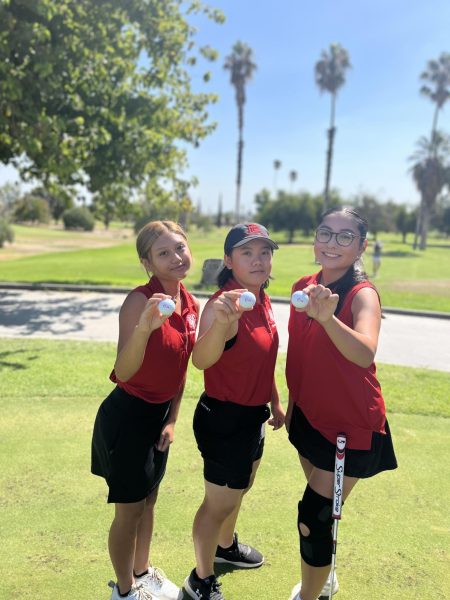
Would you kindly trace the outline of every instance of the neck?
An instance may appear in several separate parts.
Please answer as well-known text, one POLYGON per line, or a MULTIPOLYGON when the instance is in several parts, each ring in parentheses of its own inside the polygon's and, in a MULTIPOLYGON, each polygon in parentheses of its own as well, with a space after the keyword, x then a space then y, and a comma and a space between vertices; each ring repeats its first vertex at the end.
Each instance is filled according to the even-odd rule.
POLYGON ((158 277, 158 279, 162 286, 166 294, 171 296, 175 301, 179 297, 180 291, 180 281, 176 280, 168 280, 162 279, 158 277))
POLYGON ((257 300, 257 304, 261 302, 261 287, 259 286, 248 286, 244 283, 240 281, 235 277, 232 278, 238 283, 241 288, 245 288, 246 289, 254 294, 257 300))
POLYGON ((319 283, 326 287, 331 283, 335 282, 339 279, 346 273, 348 269, 330 270, 322 269, 322 271, 319 283))

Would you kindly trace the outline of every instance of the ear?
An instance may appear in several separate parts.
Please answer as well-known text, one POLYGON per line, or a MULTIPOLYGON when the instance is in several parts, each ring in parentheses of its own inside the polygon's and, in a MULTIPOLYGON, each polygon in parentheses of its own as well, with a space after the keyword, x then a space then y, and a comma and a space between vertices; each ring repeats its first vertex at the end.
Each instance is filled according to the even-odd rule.
POLYGON ((365 251, 368 245, 368 240, 366 239, 364 239, 361 249, 360 255, 361 253, 362 255, 365 251))
POLYGON ((225 254, 224 257, 224 264, 227 268, 231 270, 232 268, 232 263, 231 256, 229 256, 225 254))
POLYGON ((150 260, 147 258, 142 258, 141 256, 140 261, 141 263, 144 267, 147 272, 152 272, 152 266, 150 260))

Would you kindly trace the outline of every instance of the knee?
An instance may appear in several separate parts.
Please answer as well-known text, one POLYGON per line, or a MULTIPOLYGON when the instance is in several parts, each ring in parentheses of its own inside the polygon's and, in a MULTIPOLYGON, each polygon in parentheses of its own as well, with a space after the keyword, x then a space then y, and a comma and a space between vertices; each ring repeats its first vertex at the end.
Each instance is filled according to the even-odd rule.
POLYGON ((236 503, 225 502, 221 503, 211 501, 205 498, 202 506, 203 506, 204 511, 208 513, 211 517, 220 522, 222 522, 230 515, 231 515, 236 507, 236 503))
POLYGON ((303 559, 307 564, 317 567, 327 566, 331 563, 332 549, 332 535, 331 531, 332 523, 332 500, 317 493, 308 485, 301 501, 298 506, 298 519, 297 523, 300 537, 300 552, 303 559))
POLYGON ((159 488, 157 487, 148 495, 145 501, 145 507, 148 508, 153 508, 155 505, 157 500, 158 494, 158 490, 159 488))

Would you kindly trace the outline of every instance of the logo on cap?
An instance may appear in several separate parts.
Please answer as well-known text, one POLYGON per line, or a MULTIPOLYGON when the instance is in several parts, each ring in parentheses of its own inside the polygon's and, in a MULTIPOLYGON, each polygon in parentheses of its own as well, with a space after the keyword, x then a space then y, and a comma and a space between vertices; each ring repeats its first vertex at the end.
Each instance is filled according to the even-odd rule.
POLYGON ((254 234, 266 237, 268 237, 268 234, 266 230, 262 228, 259 224, 252 223, 247 225, 247 235, 250 234, 250 235, 254 234))

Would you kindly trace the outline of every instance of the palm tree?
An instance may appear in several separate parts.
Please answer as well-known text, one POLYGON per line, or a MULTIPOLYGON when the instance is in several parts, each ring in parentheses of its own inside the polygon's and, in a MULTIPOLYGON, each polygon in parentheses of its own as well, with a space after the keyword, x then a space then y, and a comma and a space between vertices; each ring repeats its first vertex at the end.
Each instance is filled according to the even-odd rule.
POLYGON ((277 174, 282 165, 282 162, 279 160, 274 160, 273 164, 274 168, 274 199, 276 199, 277 193, 277 174))
POLYGON ((240 216, 240 199, 241 191, 243 146, 244 106, 246 99, 245 88, 247 83, 252 77, 253 73, 257 67, 253 59, 253 51, 249 46, 239 41, 234 44, 232 49, 232 53, 225 58, 224 68, 230 71, 230 79, 231 83, 235 88, 236 100, 238 111, 238 144, 237 165, 236 188, 236 203, 235 214, 236 222, 239 222, 240 216))
POLYGON ((331 95, 331 105, 330 126, 328 130, 328 142, 324 196, 324 211, 328 208, 329 195, 334 137, 336 132, 335 121, 335 114, 336 102, 338 90, 342 87, 345 82, 345 78, 346 70, 351 67, 349 55, 347 51, 339 44, 331 44, 328 52, 323 50, 319 61, 315 64, 315 80, 321 92, 329 92, 331 95))
POLYGON ((421 216, 418 220, 420 223, 420 228, 418 232, 416 228, 416 235, 420 235, 420 249, 425 249, 427 244, 427 237, 430 217, 435 207, 437 198, 446 185, 450 187, 450 136, 433 129, 433 137, 430 139, 424 136, 419 139, 417 143, 417 148, 416 153, 409 158, 414 163, 411 168, 412 175, 418 189, 421 194, 421 216))
MULTIPOLYGON (((442 53, 437 60, 430 60, 427 65, 427 70, 420 75, 420 79, 426 83, 421 87, 420 92, 431 100, 435 105, 429 146, 430 157, 434 156, 437 139, 437 125, 439 112, 450 97, 450 53, 442 53)), ((423 241, 423 221, 429 222, 429 214, 425 214, 430 207, 426 205, 424 193, 422 193, 420 206, 417 215, 416 230, 414 242, 414 250, 417 246, 418 238, 421 234, 421 241, 420 246, 422 249, 423 241)))
POLYGON ((293 186, 298 177, 298 172, 295 170, 291 170, 289 174, 289 178, 291 183, 291 187, 290 191, 292 194, 293 188, 293 186))

